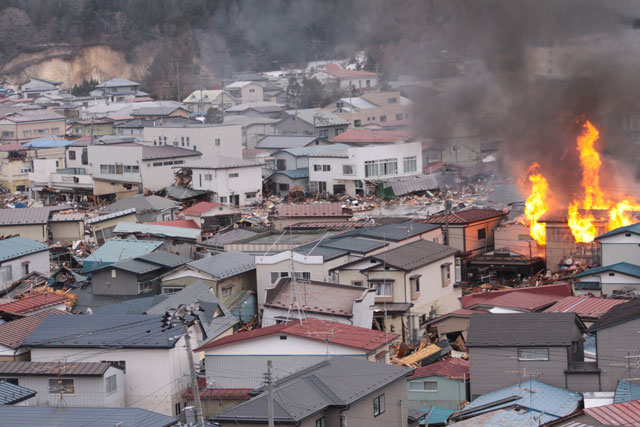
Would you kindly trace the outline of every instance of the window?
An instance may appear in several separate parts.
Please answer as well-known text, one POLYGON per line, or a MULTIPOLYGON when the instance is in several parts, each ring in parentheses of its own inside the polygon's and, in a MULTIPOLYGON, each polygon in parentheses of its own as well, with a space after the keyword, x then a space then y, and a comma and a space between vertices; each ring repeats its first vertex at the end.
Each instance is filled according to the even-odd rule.
POLYGON ((186 145, 189 146, 190 142, 190 137, 187 136, 186 139, 186 145))
POLYGON ((115 173, 119 175, 122 175, 124 172, 124 168, 122 164, 116 164, 115 167, 115 173))
POLYGON ((19 379, 17 378, 4 377, 0 377, 0 381, 4 381, 11 384, 16 385, 16 386, 19 385, 19 379))
POLYGON ((298 280, 309 280, 311 279, 310 272, 294 272, 294 277, 298 280))
POLYGON ((335 129, 334 130, 335 136, 337 136, 344 132, 344 129, 342 128, 337 128, 335 129))
POLYGON ((207 181, 212 181, 212 174, 204 174, 204 180, 207 181))
POLYGON ((220 146, 221 144, 220 138, 216 138, 215 141, 215 146, 220 146))
POLYGON ((351 284, 353 286, 363 286, 363 282, 361 281, 352 281, 351 284))
POLYGON ((226 287, 222 287, 221 297, 224 298, 231 296, 233 290, 233 286, 224 286, 226 287))
POLYGON ((5 265, 0 267, 0 280, 5 284, 9 283, 13 279, 12 270, 12 266, 10 265, 5 265))
POLYGON ((257 192, 252 192, 250 193, 245 193, 245 198, 248 199, 253 199, 257 197, 257 192))
POLYGON ((47 134, 49 133, 49 129, 38 129, 34 131, 36 132, 35 133, 40 135, 47 134))
POLYGON ((153 167, 157 167, 162 166, 162 162, 155 162, 152 165, 153 167))
POLYGON ((286 159, 276 159, 276 168, 278 171, 285 170, 286 170, 286 159))
POLYGON ((322 171, 325 172, 331 171, 331 166, 329 165, 322 165, 322 171))
POLYGON ((437 392, 438 390, 436 381, 411 381, 409 384, 409 391, 428 392, 437 392))
POLYGON ((183 137, 181 137, 181 145, 184 146, 185 146, 185 138, 183 137))
POLYGON ((387 118, 386 115, 382 115, 384 116, 380 116, 380 122, 386 122, 387 118))
POLYGON ((518 360, 525 361, 549 361, 549 348, 519 348, 517 351, 518 356, 518 360))
POLYGON ((239 173, 231 173, 227 176, 230 178, 235 178, 239 177, 239 173))
POLYGON ((227 197, 225 196, 221 197, 219 199, 220 204, 221 203, 226 203, 227 201, 227 197))
POLYGON ((365 177, 377 176, 378 174, 378 162, 376 161, 365 161, 365 177))
POLYGON ((382 159, 379 163, 379 175, 383 176, 384 175, 393 175, 397 174, 398 171, 397 166, 397 159, 382 159))
POLYGON ((369 88, 371 87, 371 82, 370 80, 366 80, 366 87, 369 88))
POLYGON ((69 151, 68 154, 68 158, 71 160, 75 160, 76 158, 76 152, 74 151, 69 151))
POLYGON ((316 164, 313 165, 313 170, 316 171, 321 171, 322 169, 322 165, 316 164))
POLYGON ((340 427, 347 427, 347 418, 346 414, 340 414, 340 427))
POLYGON ((450 284, 451 280, 451 276, 450 267, 451 263, 445 263, 440 266, 441 268, 441 273, 442 287, 445 287, 450 284))
POLYGON ((106 393, 109 394, 114 392, 117 391, 117 377, 115 374, 110 376, 105 379, 105 385, 106 393))
POLYGON ((279 279, 285 277, 289 277, 289 273, 287 272, 271 272, 270 275, 270 284, 272 284, 272 285, 276 284, 279 279))
POLYGON ((403 119, 403 114, 396 114, 396 116, 395 117, 397 121, 399 121, 403 119))
POLYGON ((49 394, 65 394, 74 395, 74 379, 54 378, 56 379, 49 379, 49 394))
POLYGON ((376 289, 376 297, 393 297, 392 284, 394 283, 390 281, 372 281, 371 283, 372 287, 376 289))
POLYGON ((379 415, 385 412, 385 395, 383 394, 373 399, 373 405, 374 417, 379 415))
POLYGON ((410 157, 404 157, 403 160, 403 169, 405 173, 417 172, 417 160, 416 156, 412 156, 410 157))
POLYGON ((148 293, 152 291, 152 283, 150 282, 145 282, 143 283, 139 283, 138 288, 138 292, 139 294, 148 293))
POLYGON ((179 402, 175 404, 175 416, 179 416, 181 413, 181 403, 179 402))
POLYGON ((321 419, 316 420, 315 425, 317 427, 326 427, 326 417, 319 418, 321 419))
POLYGON ((32 135, 32 131, 30 130, 24 130, 23 133, 24 136, 27 137, 31 136, 32 135))
POLYGON ((361 125, 361 120, 354 120, 354 126, 356 127, 360 127, 361 125))
POLYGON ((20 168, 20 172, 21 174, 25 174, 33 171, 32 166, 25 166, 20 168))
POLYGON ((14 132, 12 131, 3 131, 2 133, 2 137, 9 138, 13 138, 14 136, 14 132))
POLYGON ((175 165, 182 164, 185 162, 182 160, 175 160, 173 163, 175 165))
POLYGON ((419 276, 417 277, 411 277, 410 280, 411 289, 412 295, 416 295, 420 293, 420 278, 419 276))
POLYGON ((278 185, 279 192, 280 191, 288 191, 289 189, 289 185, 285 183, 282 183, 278 185))
POLYGON ((58 135, 59 133, 59 128, 51 128, 51 134, 54 135, 58 135))
POLYGON ((168 295, 169 294, 173 294, 181 291, 185 288, 179 287, 163 287, 162 290, 162 294, 168 295))
POLYGON ((165 136, 166 137, 161 137, 159 138, 163 138, 164 144, 165 145, 167 145, 167 137, 165 136))
POLYGON ((172 161, 167 161, 163 162, 163 165, 172 165, 175 163, 172 161))
POLYGON ((477 230, 477 236, 478 240, 485 239, 486 237, 486 230, 483 228, 477 230))
POLYGON ((255 93, 255 89, 249 89, 249 93, 255 93))
POLYGON ((343 175, 355 175, 355 165, 343 165, 343 175))
POLYGON ((30 271, 30 266, 29 268, 30 262, 28 261, 26 261, 21 264, 22 268, 22 276, 24 276, 28 275, 30 271))
POLYGON ((321 137, 328 138, 329 136, 329 130, 327 129, 323 129, 319 130, 319 136, 321 137))

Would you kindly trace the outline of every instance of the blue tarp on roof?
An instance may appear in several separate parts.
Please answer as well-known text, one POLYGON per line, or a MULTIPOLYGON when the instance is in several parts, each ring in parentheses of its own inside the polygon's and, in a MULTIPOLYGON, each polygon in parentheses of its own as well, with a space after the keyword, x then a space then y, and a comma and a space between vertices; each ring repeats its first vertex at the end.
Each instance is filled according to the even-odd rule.
POLYGON ((588 269, 582 272, 575 275, 576 278, 588 276, 611 271, 635 277, 640 277, 640 266, 632 264, 625 262, 621 262, 615 264, 588 269))
POLYGON ((38 138, 34 139, 27 143, 22 145, 32 148, 53 148, 66 147, 74 142, 65 139, 59 138, 52 137, 54 138, 38 138))
POLYGON ((614 403, 619 403, 640 400, 640 385, 631 383, 625 380, 619 380, 615 392, 614 399, 614 403))
MULTIPOLYGON (((481 395, 474 400, 464 409, 463 414, 473 413, 475 408, 489 406, 478 410, 477 414, 483 413, 501 408, 517 405, 528 409, 527 413, 535 416, 540 425, 568 415, 579 408, 582 397, 579 393, 572 392, 565 389, 549 385, 536 380, 531 380, 481 395), (492 404, 512 397, 519 397, 517 399, 492 406, 492 404)), ((518 421, 522 421, 521 412, 512 412, 505 412, 502 416, 519 416, 518 421)), ((522 425, 513 420, 515 425, 522 425)))
POLYGON ((436 405, 433 406, 420 409, 427 414, 425 416, 421 417, 419 421, 420 425, 444 424, 452 414, 456 412, 456 411, 447 408, 443 408, 436 405))
POLYGON ((156 241, 127 239, 111 239, 95 251, 83 261, 83 272, 87 273, 107 265, 113 264, 119 261, 151 253, 164 243, 160 241, 156 241))

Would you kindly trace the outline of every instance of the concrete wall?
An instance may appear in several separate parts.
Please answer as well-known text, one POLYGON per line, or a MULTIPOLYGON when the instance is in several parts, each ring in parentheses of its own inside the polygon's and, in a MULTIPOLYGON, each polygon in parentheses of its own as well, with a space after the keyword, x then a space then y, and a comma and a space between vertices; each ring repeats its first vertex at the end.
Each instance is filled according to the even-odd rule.
POLYGON ((435 405, 454 410, 460 409, 460 404, 467 400, 466 385, 464 381, 458 380, 436 375, 432 375, 420 378, 407 380, 408 398, 408 407, 412 409, 421 409, 435 405), (437 391, 412 391, 410 388, 410 383, 415 382, 424 382, 422 381, 437 382, 437 391))
POLYGON ((640 329, 640 319, 634 319, 596 332, 596 336, 597 356, 598 366, 601 370, 601 381, 602 391, 615 391, 618 380, 628 378, 636 378, 640 377, 640 367, 637 362, 637 359, 630 359, 626 356, 638 356, 637 342, 640 329))
POLYGON ((192 188, 199 190, 206 190, 214 192, 214 202, 230 204, 231 195, 239 195, 239 202, 240 206, 245 206, 261 199, 262 185, 262 168, 259 164, 255 166, 223 169, 193 169, 192 176, 192 188), (211 180, 207 180, 207 175, 211 175, 211 180), (238 176, 231 177, 230 174, 238 174, 238 176), (249 193, 255 193, 252 198, 249 193), (226 198, 222 202, 221 198, 226 198))
POLYGON ((105 269, 92 273, 92 293, 98 295, 138 295, 138 288, 137 275, 126 271, 112 268, 105 268, 105 269))
POLYGON ((157 145, 165 145, 165 137, 166 139, 166 145, 177 145, 177 146, 198 151, 202 153, 204 158, 216 156, 224 156, 236 158, 242 158, 242 133, 241 126, 236 124, 212 124, 208 125, 188 126, 184 127, 176 125, 175 127, 164 126, 158 127, 144 127, 144 140, 146 145, 154 145, 154 138, 157 145), (220 145, 216 145, 216 139, 220 139, 220 145), (162 144, 159 142, 162 137, 162 144))
POLYGON ((247 290, 256 291, 255 270, 233 276, 219 281, 208 275, 191 269, 187 267, 183 267, 162 277, 162 288, 175 287, 185 287, 199 280, 212 287, 215 294, 218 298, 222 298, 222 289, 231 286, 231 294, 241 290, 247 290))
POLYGON ((183 157, 173 157, 141 161, 140 171, 143 187, 152 191, 157 191, 173 184, 175 180, 175 168, 190 161, 199 160, 202 156, 198 154, 197 156, 183 157))
POLYGON ((85 229, 84 226, 84 221, 66 221, 62 222, 51 222, 49 226, 52 236, 52 242, 65 241, 71 241, 81 239, 83 238, 85 229))
POLYGON ((103 376, 93 376, 89 377, 75 376, 62 376, 63 379, 68 378, 74 378, 74 383, 75 393, 61 395, 58 393, 49 393, 49 379, 57 379, 56 375, 46 376, 29 376, 19 377, 19 385, 37 391, 37 396, 24 402, 24 406, 59 406, 63 401, 65 406, 74 407, 125 407, 125 376, 121 369, 110 367, 103 376), (116 391, 106 394, 106 378, 116 375, 117 387, 116 391))
POLYGON ((30 225, 6 225, 0 226, 0 236, 18 235, 22 237, 42 243, 48 243, 48 224, 32 224, 30 225))

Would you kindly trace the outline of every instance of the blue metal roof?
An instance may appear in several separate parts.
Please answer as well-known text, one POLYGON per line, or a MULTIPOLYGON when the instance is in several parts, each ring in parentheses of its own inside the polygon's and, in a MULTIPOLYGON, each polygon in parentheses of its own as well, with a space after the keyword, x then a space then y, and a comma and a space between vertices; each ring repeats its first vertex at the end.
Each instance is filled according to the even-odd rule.
POLYGON ((28 399, 36 395, 36 391, 23 387, 4 381, 0 381, 0 405, 12 405, 28 399))
POLYGON ((22 145, 33 148, 53 148, 66 147, 74 142, 65 139, 59 138, 48 138, 38 138, 34 139, 27 143, 22 145))
POLYGON ((112 427, 116 425, 123 427, 164 427, 177 424, 178 420, 165 415, 138 408, 119 408, 85 407, 25 406, 8 406, 0 405, 0 417, 5 425, 18 426, 17 425, 81 427, 89 425, 93 427, 112 427))
POLYGON ((575 275, 576 278, 588 276, 611 271, 631 276, 640 278, 640 266, 632 264, 625 262, 621 262, 615 264, 588 269, 582 272, 575 275))
POLYGON ((420 418, 420 425, 425 424, 429 425, 433 424, 440 423, 444 424, 452 414, 456 412, 456 411, 447 408, 443 408, 436 405, 420 409, 427 414, 420 418))
MULTIPOLYGON (((463 414, 473 413, 475 408, 490 405, 482 409, 478 410, 477 414, 511 406, 516 404, 529 409, 528 413, 534 413, 540 424, 545 423, 566 416, 578 409, 582 398, 580 394, 561 388, 549 385, 536 380, 531 380, 481 395, 474 400, 463 410, 463 414), (518 399, 491 406, 492 403, 498 402, 516 396, 518 399)), ((521 419, 521 413, 505 411, 503 416, 517 416, 521 419)), ((514 425, 521 425, 516 423, 514 425)))
POLYGON ((115 233, 119 233, 123 234, 132 233, 150 234, 155 236, 180 238, 192 240, 197 240, 201 234, 201 230, 197 229, 150 224, 146 224, 123 222, 119 222, 113 231, 115 233))
POLYGON ((597 240, 608 237, 627 232, 635 234, 640 235, 640 223, 636 223, 628 226, 618 228, 605 233, 596 237, 596 241, 597 240))
POLYGON ((133 239, 111 239, 95 251, 83 261, 83 273, 90 272, 104 266, 115 263, 119 261, 148 254, 154 251, 164 243, 161 241, 137 240, 133 239))
POLYGON ((625 380, 619 380, 615 392, 614 399, 614 403, 619 403, 632 401, 636 400, 640 400, 640 385, 631 383, 625 380))
POLYGON ((32 240, 18 236, 0 241, 0 262, 20 257, 26 255, 47 250, 50 248, 46 245, 32 240))

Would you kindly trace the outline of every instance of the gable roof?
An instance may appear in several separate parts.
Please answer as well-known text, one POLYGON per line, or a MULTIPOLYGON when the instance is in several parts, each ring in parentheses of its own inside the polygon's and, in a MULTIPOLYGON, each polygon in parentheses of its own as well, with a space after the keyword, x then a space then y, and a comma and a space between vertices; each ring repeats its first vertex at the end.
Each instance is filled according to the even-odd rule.
POLYGON ((575 313, 509 313, 505 314, 499 313, 477 313, 471 315, 467 341, 466 346, 471 347, 504 347, 527 346, 570 346, 575 339, 576 331, 582 331, 586 329, 575 313))
POLYGON ((0 324, 0 345, 11 348, 16 349, 20 346, 25 338, 47 317, 53 314, 63 314, 68 313, 54 309, 50 309, 32 315, 8 322, 0 324))
POLYGON ((16 426, 26 425, 37 426, 51 426, 84 427, 89 425, 93 427, 112 427, 116 425, 123 427, 165 427, 177 424, 178 420, 165 415, 137 408, 73 407, 25 406, 0 405, 0 418, 9 425, 16 426))
POLYGON ((630 276, 640 278, 640 266, 633 264, 625 262, 621 262, 615 264, 593 268, 587 269, 579 273, 574 275, 573 277, 578 278, 612 271, 618 273, 624 274, 630 276))
POLYGON ((145 314, 147 310, 162 301, 163 301, 169 297, 168 295, 147 295, 143 297, 110 304, 100 307, 92 308, 93 315, 122 315, 145 314))
POLYGON ((519 292, 502 293, 491 298, 466 307, 473 309, 480 307, 488 307, 493 308, 498 307, 516 309, 528 311, 538 311, 553 304, 562 299, 562 296, 537 292, 528 292, 526 287, 519 292))
POLYGON ((627 226, 621 227, 615 229, 600 235, 594 239, 597 240, 605 238, 624 233, 630 233, 640 235, 640 222, 633 224, 627 226))
POLYGON ((260 149, 285 149, 299 147, 304 147, 321 138, 317 136, 295 135, 266 135, 256 142, 255 148, 260 149))
POLYGON ((196 197, 207 193, 207 190, 198 190, 190 188, 186 188, 177 186, 170 186, 165 188, 165 192, 166 196, 171 198, 180 200, 184 200, 196 197))
POLYGON ((65 303, 69 299, 65 296, 59 295, 55 293, 45 293, 29 296, 0 305, 0 312, 4 312, 16 314, 21 314, 25 315, 34 311, 41 310, 48 307, 65 303))
POLYGON ((271 178, 276 175, 284 175, 291 179, 301 179, 309 177, 309 167, 299 168, 291 170, 287 170, 277 171, 268 177, 271 178))
MULTIPOLYGON (((274 405, 274 416, 276 424, 298 422, 328 407, 334 406, 345 407, 367 396, 404 377, 411 371, 407 368, 346 357, 334 357, 275 382, 274 405)), ((267 393, 263 393, 250 400, 223 412, 213 418, 217 421, 246 422, 267 420, 267 393)))
POLYGON ((43 251, 50 250, 47 245, 24 238, 19 236, 0 241, 0 262, 43 251))
POLYGON ((44 319, 40 324, 23 342, 21 347, 40 348, 135 348, 172 349, 178 341, 177 337, 181 336, 181 332, 173 328, 163 328, 163 315, 66 315, 51 315, 44 319))
POLYGON ((398 335, 370 329, 353 326, 309 317, 305 319, 288 322, 249 331, 242 332, 216 340, 195 350, 199 351, 209 348, 218 347, 263 336, 275 334, 287 334, 303 338, 320 341, 325 341, 327 327, 335 332, 328 338, 328 342, 349 347, 356 348, 370 352, 396 339, 398 335))
POLYGON ((196 240, 200 238, 202 231, 198 228, 189 228, 172 226, 158 225, 147 223, 118 222, 116 226, 113 230, 113 234, 122 234, 126 235, 131 234, 138 234, 149 235, 159 237, 163 237, 178 238, 190 240, 196 240))
POLYGON ((218 233, 211 237, 205 240, 202 244, 206 246, 221 247, 225 246, 223 244, 228 244, 242 240, 252 237, 260 232, 252 230, 249 228, 236 228, 223 233, 218 233))
POLYGON ((602 298, 583 296, 567 296, 551 307, 545 310, 545 312, 570 312, 577 313, 580 317, 587 318, 599 318, 614 307, 620 304, 624 304, 627 300, 620 299, 602 298))
MULTIPOLYGON (((44 109, 38 110, 25 110, 9 114, 3 117, 0 116, 0 119, 5 119, 12 122, 17 123, 36 121, 63 120, 65 120, 65 117, 53 111, 44 109)), ((67 141, 70 143, 72 141, 67 141)))
MULTIPOLYGON (((372 288, 364 288, 360 286, 355 286, 316 281, 301 281, 298 284, 301 293, 304 294, 304 298, 301 302, 301 309, 309 313, 323 313, 335 316, 351 317, 353 314, 353 303, 364 299, 367 293, 376 291, 372 288)), ((291 285, 291 279, 284 278, 279 280, 275 287, 266 289, 266 298, 264 304, 265 307, 273 307, 287 309, 293 299, 294 288, 291 285)))
POLYGON ((140 84, 123 78, 117 77, 109 80, 100 84, 96 85, 96 88, 119 87, 126 86, 139 86, 140 84))
POLYGON ((454 379, 469 379, 469 362, 466 360, 458 358, 449 358, 420 367, 414 370, 413 374, 407 378, 409 379, 413 379, 427 376, 436 375, 454 379))
POLYGON ((97 269, 105 265, 147 254, 152 252, 159 248, 164 243, 161 241, 157 241, 130 239, 110 239, 104 244, 83 260, 83 271, 86 273, 97 269))
POLYGON ((180 212, 182 214, 190 216, 200 216, 204 213, 216 208, 224 205, 217 203, 203 201, 197 203, 190 207, 180 212))
POLYGON ((190 267, 207 274, 219 280, 221 280, 241 274, 255 269, 255 259, 253 255, 238 251, 230 251, 192 261, 187 264, 190 267))
POLYGON ((65 147, 73 143, 73 141, 60 138, 54 136, 52 137, 47 137, 37 138, 30 141, 24 144, 24 146, 32 148, 56 148, 65 147))
MULTIPOLYGON (((541 425, 568 415, 579 409, 582 398, 580 394, 558 387, 552 386, 536 380, 529 380, 491 392, 479 396, 461 411, 460 415, 479 414, 502 408, 506 408, 515 405, 529 409, 537 418, 537 422, 541 425), (484 408, 487 404, 490 407, 484 408)), ((532 414, 528 413, 526 419, 529 420, 532 414)), ((503 424, 507 425, 523 425, 521 424, 503 424)))
MULTIPOLYGON (((461 211, 449 213, 449 224, 469 224, 480 221, 496 218, 503 217, 507 215, 506 213, 500 210, 475 208, 471 208, 461 211)), ((424 221, 429 223, 442 224, 446 223, 445 213, 443 212, 429 217, 424 221)))
POLYGON ((0 381, 0 405, 12 405, 34 397, 37 393, 36 391, 4 381, 0 381))
POLYGON ((140 275, 155 271, 161 270, 164 268, 174 268, 184 264, 190 261, 190 259, 165 251, 157 251, 147 254, 146 254, 107 265, 103 266, 98 269, 94 270, 94 272, 107 268, 111 269, 113 268, 127 271, 131 273, 140 275))
POLYGON ((150 160, 170 158, 202 156, 201 152, 191 149, 169 145, 150 146, 144 145, 142 148, 142 160, 150 160))
POLYGON ((102 376, 109 368, 113 366, 110 362, 44 362, 22 361, 0 361, 0 375, 7 376, 17 375, 36 376, 65 375, 63 376, 102 376))
POLYGON ((589 332, 593 332, 618 325, 626 322, 640 318, 640 299, 634 299, 622 304, 620 304, 613 307, 603 316, 598 320, 589 328, 589 332))
POLYGON ((186 163, 179 166, 175 166, 175 168, 211 169, 222 169, 246 167, 255 167, 262 166, 261 164, 248 160, 224 156, 214 156, 200 159, 186 162, 186 163))
POLYGON ((640 427, 640 400, 634 400, 636 401, 621 402, 597 407, 585 408, 584 412, 588 415, 596 420, 600 423, 611 426, 640 427))
POLYGON ((460 252, 456 249, 426 240, 421 239, 381 253, 373 256, 372 258, 401 270, 410 271, 415 269, 454 255, 460 252))
POLYGON ((178 219, 179 220, 174 220, 155 222, 148 222, 144 224, 154 225, 183 228, 196 229, 200 229, 196 223, 192 220, 178 219))
POLYGON ((279 204, 277 208, 276 213, 272 216, 279 218, 283 218, 290 217, 294 218, 317 217, 337 217, 350 218, 354 216, 350 210, 343 208, 342 203, 322 203, 300 204, 279 204))
POLYGON ((351 143, 393 143, 406 140, 410 135, 407 131, 390 131, 382 130, 360 129, 349 128, 344 132, 330 139, 330 142, 351 143))
POLYGON ((154 195, 148 196, 138 195, 121 199, 120 199, 108 206, 100 210, 99 215, 115 213, 123 211, 128 209, 135 208, 137 213, 142 213, 152 211, 160 211, 180 206, 177 202, 169 199, 154 195))
POLYGON ((563 297, 572 296, 572 288, 570 283, 561 283, 559 284, 554 284, 534 287, 520 288, 510 288, 494 291, 469 294, 459 298, 461 303, 462 308, 467 308, 479 305, 485 302, 505 294, 523 292, 529 295, 536 294, 552 295, 562 297, 557 299, 559 300, 563 297))
POLYGON ((0 225, 20 225, 41 224, 45 224, 48 222, 50 214, 54 211, 65 209, 64 207, 60 208, 56 207, 42 207, 38 208, 10 208, 0 209, 0 225))

